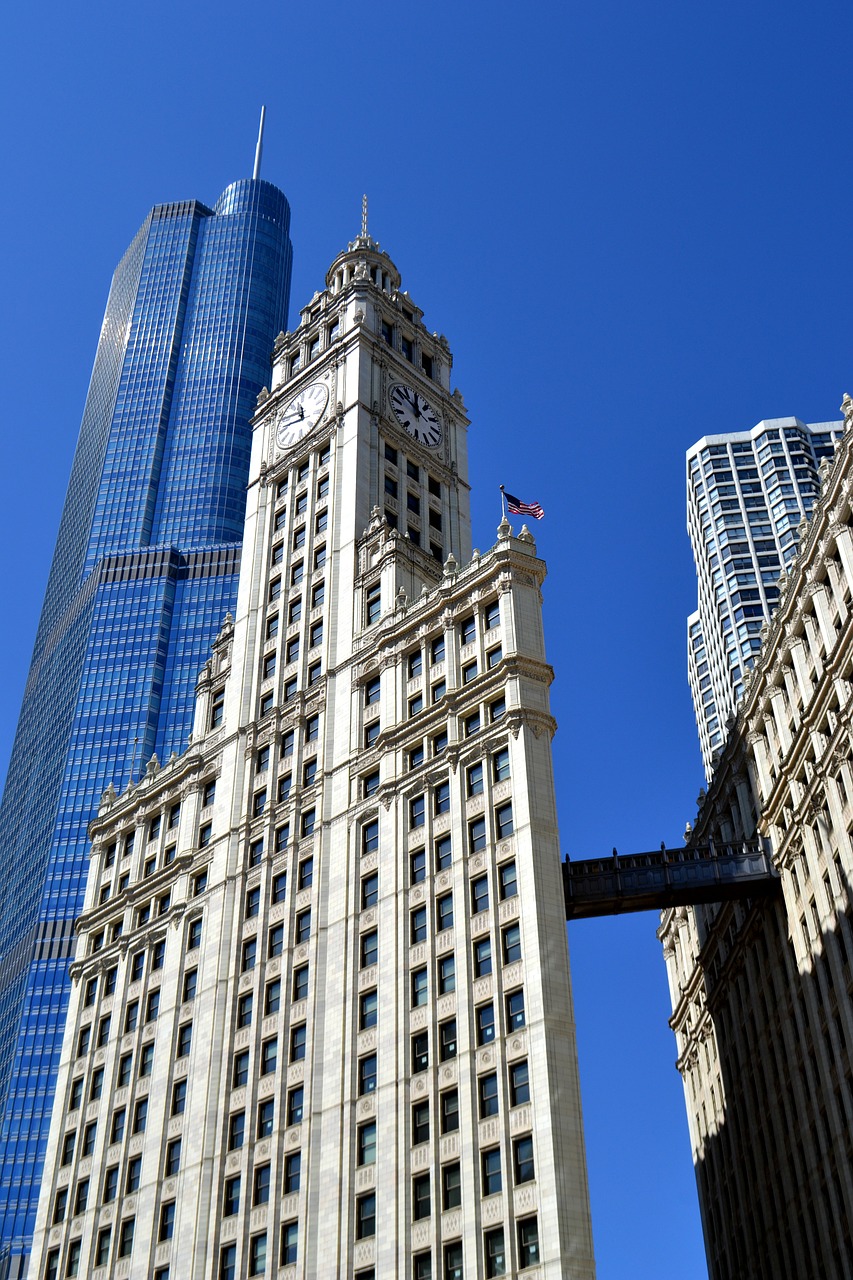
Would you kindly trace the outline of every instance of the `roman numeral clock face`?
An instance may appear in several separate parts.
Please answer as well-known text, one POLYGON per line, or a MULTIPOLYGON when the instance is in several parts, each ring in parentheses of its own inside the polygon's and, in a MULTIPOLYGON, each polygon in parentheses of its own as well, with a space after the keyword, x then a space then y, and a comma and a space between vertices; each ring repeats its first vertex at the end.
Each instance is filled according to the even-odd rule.
POLYGON ((321 383, 316 382, 304 388, 280 410, 276 420, 276 443, 280 449, 289 448, 304 436, 320 421, 328 400, 328 388, 321 383))
POLYGON ((442 441, 442 427, 436 412, 422 394, 411 387, 401 384, 397 384, 391 388, 389 399, 394 413, 401 426, 415 439, 420 443, 431 448, 437 447, 442 441))

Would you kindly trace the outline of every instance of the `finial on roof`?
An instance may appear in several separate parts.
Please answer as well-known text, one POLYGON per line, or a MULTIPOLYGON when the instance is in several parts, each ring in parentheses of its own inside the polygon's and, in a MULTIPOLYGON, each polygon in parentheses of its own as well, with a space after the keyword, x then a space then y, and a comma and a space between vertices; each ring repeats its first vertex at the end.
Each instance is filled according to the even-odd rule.
POLYGON ((253 175, 254 180, 260 179, 260 172, 262 153, 264 124, 265 122, 265 106, 262 105, 261 110, 258 137, 256 147, 253 175))
POLYGON ((368 238, 368 199, 367 194, 364 194, 362 198, 361 238, 366 239, 368 238))

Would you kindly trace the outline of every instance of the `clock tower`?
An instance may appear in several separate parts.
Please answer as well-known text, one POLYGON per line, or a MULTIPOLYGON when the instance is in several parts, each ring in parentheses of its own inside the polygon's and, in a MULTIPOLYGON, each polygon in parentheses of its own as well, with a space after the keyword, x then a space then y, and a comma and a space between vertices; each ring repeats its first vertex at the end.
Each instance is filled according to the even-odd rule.
POLYGON ((594 1274, 551 752, 552 732, 539 592, 546 572, 529 531, 501 522, 494 547, 482 554, 471 547, 466 418, 446 338, 429 332, 392 262, 362 226, 362 233, 333 263, 295 331, 276 340, 271 389, 262 391, 256 411, 238 603, 200 677, 191 747, 120 796, 107 792, 92 831, 94 842, 37 1231, 36 1273, 63 1275, 70 1256, 87 1275, 118 1249, 120 1276, 221 1280, 274 1275, 280 1280, 477 1280, 506 1275, 551 1280, 593 1280, 594 1274), (108 1206, 84 1206, 67 1224, 55 1216, 83 1177, 114 1195, 108 1206), (92 1071, 103 1101, 77 1146, 68 1136, 92 1071), (140 1011, 156 1010, 136 1045, 140 1011), (142 1106, 144 1125, 123 1136, 142 1106))

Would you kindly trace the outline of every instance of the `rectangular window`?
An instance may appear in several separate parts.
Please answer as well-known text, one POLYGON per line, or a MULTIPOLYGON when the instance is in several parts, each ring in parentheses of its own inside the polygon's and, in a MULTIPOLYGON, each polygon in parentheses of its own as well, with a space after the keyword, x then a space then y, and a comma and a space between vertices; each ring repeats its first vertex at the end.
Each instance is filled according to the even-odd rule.
POLYGON ((481 816, 469 823, 469 852, 474 853, 485 849, 486 845, 486 829, 485 818, 481 816))
POLYGON ((135 1218, 130 1218, 122 1222, 120 1230, 118 1257, 123 1258, 129 1256, 132 1252, 135 1224, 135 1218))
POLYGON ((289 1058, 290 1062, 302 1061, 306 1058, 307 1035, 307 1027, 305 1023, 301 1023, 291 1028, 290 1039, 290 1054, 289 1058))
POLYGON ((493 1074, 480 1076, 478 1083, 479 1107, 479 1116, 481 1120, 497 1114, 499 1109, 497 1075, 493 1074))
POLYGON ((434 810, 436 815, 441 815, 450 811, 450 786, 449 782, 442 782, 435 787, 434 794, 434 810))
POLYGON ((411 977, 411 1002, 413 1007, 417 1007, 426 1005, 428 1001, 428 976, 427 969, 423 967, 412 972, 411 977))
POLYGON ((453 927, 453 902, 452 893, 448 893, 438 898, 436 902, 436 927, 439 932, 453 927))
POLYGON ((189 1055, 192 1039, 192 1023, 186 1023, 179 1027, 176 1050, 176 1057, 180 1059, 189 1055))
POLYGON ((316 810, 312 808, 303 813, 301 818, 300 829, 301 838, 306 838, 312 836, 314 831, 316 816, 316 810))
POLYGON ((238 1028, 244 1028, 251 1025, 253 1013, 253 1001, 254 997, 252 992, 247 992, 239 997, 237 1005, 237 1024, 238 1028))
POLYGON ((436 872, 450 867, 452 862, 452 840, 450 835, 445 835, 436 840, 434 847, 434 860, 436 872))
POLYGON ((425 906, 420 906, 411 911, 410 916, 410 943, 414 944, 425 941, 427 936, 427 910, 425 906))
POLYGON ((246 972, 250 971, 255 967, 257 955, 257 938, 253 937, 244 941, 242 945, 241 958, 241 972, 246 972))
POLYGON ((248 1082, 249 1074, 249 1050, 240 1050, 234 1057, 232 1085, 236 1088, 245 1086, 248 1082))
MULTIPOLYGON (((362 855, 364 855, 378 851, 379 841, 379 826, 378 819, 374 819, 365 823, 362 828, 362 855)), ((378 787, 378 772, 370 777, 375 777, 378 787)), ((365 779, 365 787, 367 784, 367 779, 365 779)))
MULTIPOLYGON (((279 1013, 281 994, 281 980, 277 978, 267 984, 265 988, 264 999, 264 1017, 279 1013)), ((307 966, 302 967, 308 972, 307 971, 307 966)))
POLYGON ((153 1067, 154 1049, 154 1045, 152 1041, 143 1046, 140 1053, 139 1068, 139 1073, 140 1077, 146 1077, 150 1075, 153 1067))
POLYGON ((440 680, 433 685, 431 689, 431 700, 433 705, 434 705, 441 701, 446 695, 446 681, 440 680))
MULTIPOLYGON (((110 1138, 111 1145, 121 1141, 124 1135, 126 1118, 126 1112, 125 1108, 119 1108, 113 1115, 110 1138)), ((72 1151, 73 1149, 73 1135, 71 1135, 72 1141, 72 1151)), ((68 1162, 63 1159, 63 1164, 68 1162)), ((65 1153, 65 1145, 62 1152, 65 1153)), ((66 1145, 68 1139, 66 1136, 66 1145)))
POLYGON ((225 695, 224 689, 214 693, 211 701, 210 720, 210 728, 214 729, 218 727, 223 723, 225 695))
POLYGON ((412 885, 423 882, 426 876, 426 858, 425 849, 421 848, 410 853, 410 882, 412 885))
POLYGON ((505 698, 501 698, 490 704, 489 710, 491 722, 496 722, 504 717, 506 710, 505 698))
POLYGON ((271 1176, 271 1166, 267 1164, 256 1168, 254 1172, 253 1187, 253 1207, 269 1203, 271 1176))
POLYGON ((167 1241, 172 1239, 174 1233, 175 1213, 176 1206, 174 1200, 161 1205, 160 1219, 158 1237, 159 1242, 167 1241))
POLYGON ((425 1031, 419 1033, 412 1037, 411 1045, 412 1055, 412 1072, 417 1073, 427 1069, 429 1060, 428 1053, 428 1033, 425 1031))
POLYGON ((521 1269, 538 1265, 539 1259, 538 1223, 536 1216, 518 1221, 517 1226, 518 1252, 518 1265, 521 1269))
POLYGON ((132 1064, 132 1053, 126 1053, 120 1057, 119 1062, 117 1080, 117 1087, 121 1088, 126 1087, 129 1083, 131 1078, 132 1064))
POLYGON ((523 989, 519 989, 508 994, 506 1000, 507 1031, 513 1031, 525 1026, 526 1020, 523 989))
POLYGON ((502 1190, 502 1182, 500 1149, 496 1147, 483 1152, 481 1159, 482 1181, 482 1194, 485 1196, 497 1194, 502 1190))
POLYGON ((287 1099, 287 1122, 289 1126, 301 1123, 303 1118, 304 1096, 304 1087, 300 1085, 293 1088, 288 1092, 287 1099))
POLYGON ((136 1156, 129 1160, 127 1170, 125 1186, 125 1191, 129 1194, 137 1191, 139 1187, 141 1179, 141 1168, 142 1160, 141 1156, 136 1156))
POLYGON ((438 961, 438 974, 439 994, 447 994, 455 990, 455 959, 452 953, 451 954, 440 957, 438 961))
POLYGON ((449 1061, 457 1056, 457 1027, 455 1017, 439 1023, 439 1053, 440 1061, 449 1061))
POLYGON ((108 1226, 100 1229, 98 1233, 95 1255, 95 1266, 105 1266, 108 1260, 111 1240, 111 1227, 108 1226))
POLYGON ((325 584, 323 580, 313 585, 311 596, 311 605, 312 609, 323 605, 325 596, 325 584))
POLYGON ((298 1255, 298 1222, 290 1222, 282 1225, 281 1232, 280 1265, 284 1266, 296 1263, 298 1255))
POLYGON ((477 711, 466 717, 463 722, 464 734, 465 737, 470 737, 479 731, 481 726, 480 713, 477 711))
POLYGON ((474 974, 477 978, 486 976, 492 972, 491 940, 486 937, 475 940, 473 946, 474 974))
POLYGON ((362 993, 359 999, 359 1027, 360 1031, 376 1026, 378 1022, 378 992, 374 990, 362 993))
POLYGON ((301 1177, 301 1152, 297 1151, 287 1155, 285 1159, 285 1169, 284 1188, 285 1194, 292 1194, 296 1192, 300 1189, 301 1177))
POLYGON ((444 1280, 463 1280, 463 1248, 461 1242, 454 1242, 444 1245, 444 1280))
POLYGON ((358 1197, 356 1203, 356 1239, 360 1240, 375 1236, 375 1218, 376 1212, 375 1193, 371 1193, 358 1197))
POLYGON ((268 1137, 272 1135, 273 1128, 275 1103, 273 1099, 269 1098, 260 1102, 258 1108, 257 1134, 258 1138, 268 1137))
POLYGON ((504 928, 502 932, 503 964, 509 964, 521 960, 522 956, 520 932, 520 925, 516 923, 504 928))
POLYGON ((119 1170, 117 1166, 108 1167, 105 1173, 104 1183, 103 1200, 104 1203, 110 1203, 115 1200, 117 1194, 119 1170))
POLYGON ((309 909, 297 914, 295 922, 296 928, 295 932, 297 945, 308 941, 310 937, 311 921, 311 911, 309 909))
POLYGON ((238 1111, 231 1115, 229 1121, 229 1140, 228 1147, 229 1151, 237 1150, 243 1147, 245 1135, 245 1111, 238 1111))
POLYGON ((506 804, 497 809, 495 813, 496 838, 499 840, 504 839, 512 835, 514 830, 512 804, 506 804))
POLYGON ((266 1268, 266 1255, 267 1245, 266 1234, 251 1236, 249 1252, 249 1277, 264 1275, 266 1268))
POLYGON ((234 1216, 238 1213, 240 1205, 241 1183, 241 1178, 239 1174, 226 1180, 224 1189, 223 1206, 223 1216, 228 1217, 234 1216))
POLYGON ((478 668, 476 660, 466 664, 462 668, 462 678, 463 684, 468 683, 475 679, 478 673, 478 668))
POLYGON ((482 1046, 492 1042, 495 1037, 495 1028, 494 1009, 492 1003, 489 1002, 476 1008, 477 1045, 482 1046))
POLYGON ((442 1180, 442 1210, 446 1211, 461 1206, 461 1172, 459 1162, 443 1166, 441 1174, 442 1180))
POLYGON ((410 829, 418 828, 424 825, 425 821, 425 796, 422 794, 411 799, 409 805, 409 825, 410 829))
POLYGON ((516 896, 517 892, 517 877, 515 860, 501 864, 498 870, 500 893, 501 900, 503 900, 516 896))
POLYGON ((379 584, 376 584, 367 590, 365 598, 366 619, 368 626, 374 623, 379 619, 381 612, 381 588, 379 584))
POLYGON ((442 1092, 439 1097, 440 1131, 442 1135, 457 1131, 459 1127, 459 1113, 458 1090, 454 1088, 442 1092))
POLYGON ((268 942, 267 953, 269 958, 279 956, 283 953, 284 933, 284 924, 280 922, 270 928, 268 934, 268 942))
POLYGON ((378 934, 376 930, 371 930, 361 936, 360 947, 360 968, 370 967, 376 964, 378 960, 378 934))
POLYGON ((529 1076, 528 1060, 524 1060, 510 1065, 510 1100, 513 1107, 529 1103, 530 1099, 529 1076))
POLYGON ((499 645, 487 651, 486 656, 486 665, 489 670, 493 669, 498 666, 502 658, 502 647, 499 645))
POLYGON ((377 1074, 377 1057, 374 1052, 358 1060, 358 1092, 360 1097, 376 1090, 377 1074))
POLYGON ((380 733, 380 724, 378 719, 365 727, 364 734, 364 743, 366 748, 372 748, 376 743, 380 733))
POLYGON ((506 1272, 506 1262, 503 1227, 498 1227, 485 1232, 484 1242, 486 1273, 487 1280, 496 1277, 504 1276, 506 1272))
POLYGON ((376 1159, 376 1121, 371 1121, 357 1127, 357 1162, 359 1166, 374 1164, 376 1159))
POLYGON ((489 906, 489 898, 488 877, 484 875, 477 878, 471 882, 472 913, 475 914, 488 910, 489 906))
POLYGON ((467 795, 469 798, 483 793, 484 789, 483 768, 482 763, 476 763, 468 768, 466 776, 466 785, 467 795))
POLYGON ((416 1221, 428 1218, 431 1214, 430 1173, 425 1173, 413 1178, 413 1219, 416 1221))
POLYGON ((412 1106, 412 1144, 417 1145, 429 1140, 430 1126, 430 1105, 428 1101, 422 1101, 412 1106))
POLYGON ((424 702, 422 694, 417 694, 409 700, 408 707, 408 714, 410 718, 415 717, 423 711, 424 702))
POLYGON ((517 1185, 535 1179, 533 1140, 531 1134, 515 1140, 513 1144, 513 1160, 514 1180, 517 1185))
POLYGON ((361 881, 361 909, 364 910, 376 905, 379 898, 379 877, 377 871, 363 877, 361 881))
POLYGON ((313 857, 309 856, 301 860, 298 865, 298 878, 297 889, 302 890, 311 887, 313 883, 313 857))

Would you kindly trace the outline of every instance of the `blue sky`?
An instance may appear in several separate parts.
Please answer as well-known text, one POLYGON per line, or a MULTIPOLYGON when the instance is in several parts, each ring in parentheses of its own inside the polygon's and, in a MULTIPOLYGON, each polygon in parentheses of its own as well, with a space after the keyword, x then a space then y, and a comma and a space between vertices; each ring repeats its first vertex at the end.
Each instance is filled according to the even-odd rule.
MULTIPOLYGON (((498 484, 547 508, 535 536, 549 566, 544 613, 558 731, 555 748, 563 848, 575 857, 677 844, 703 780, 686 678, 685 617, 695 603, 695 580, 685 527, 684 450, 705 433, 748 428, 764 417, 836 418, 842 393, 853 388, 849 291, 851 109, 846 60, 853 29, 849 3, 605 1, 592 4, 379 3, 307 5, 150 0, 145 6, 42 3, 5 14, 0 98, 6 198, 0 207, 3 296, 0 339, 4 408, 0 519, 6 623, 1 632, 0 764, 5 769, 110 276, 152 203, 197 196, 210 204, 230 180, 250 173, 259 105, 269 108, 263 174, 286 190, 293 209, 293 315, 321 284, 327 265, 359 228, 361 192, 370 194, 370 229, 395 260, 428 325, 448 335, 469 413, 475 545, 491 546, 500 514, 498 484)), ((655 916, 646 915, 569 928, 599 1280, 707 1275, 655 916)))

